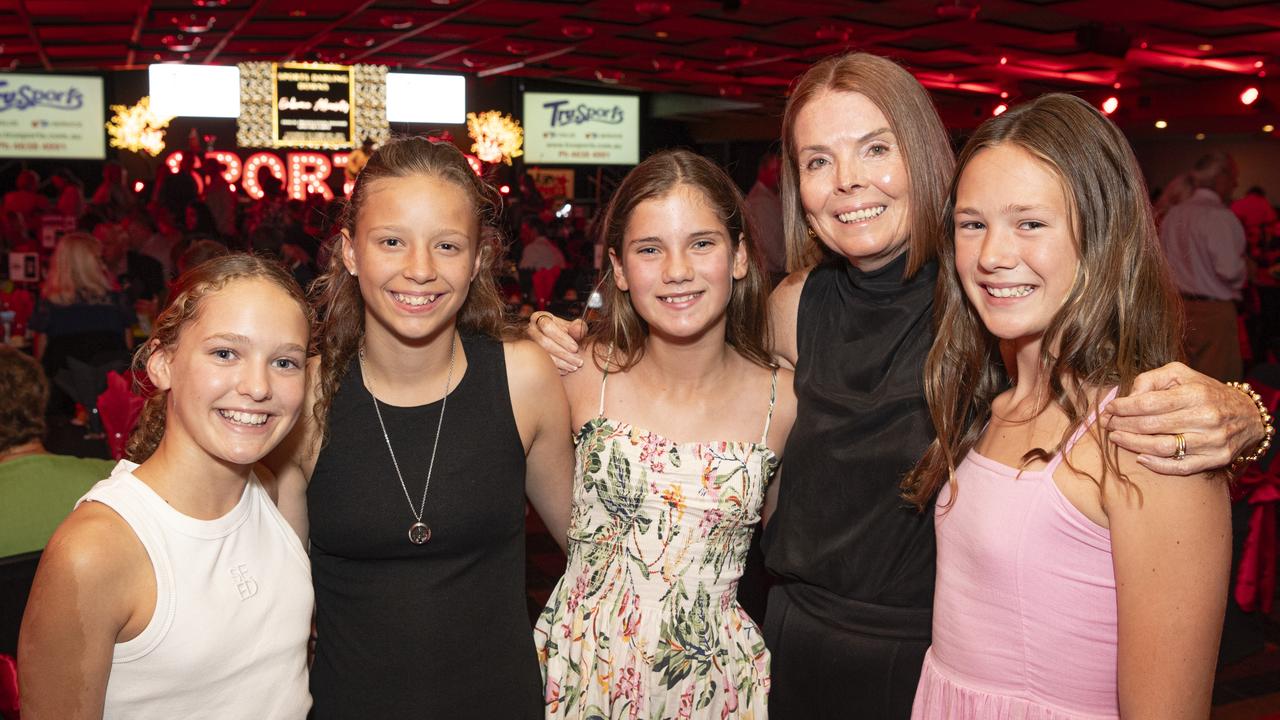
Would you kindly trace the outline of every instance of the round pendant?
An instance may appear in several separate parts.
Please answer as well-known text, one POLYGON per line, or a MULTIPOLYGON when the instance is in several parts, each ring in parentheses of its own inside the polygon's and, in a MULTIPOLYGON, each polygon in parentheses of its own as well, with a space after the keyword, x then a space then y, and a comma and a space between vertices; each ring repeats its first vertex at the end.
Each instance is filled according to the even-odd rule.
POLYGON ((408 534, 410 541, 417 545, 421 545, 430 540, 432 533, 428 525, 423 522, 416 522, 409 529, 408 534))

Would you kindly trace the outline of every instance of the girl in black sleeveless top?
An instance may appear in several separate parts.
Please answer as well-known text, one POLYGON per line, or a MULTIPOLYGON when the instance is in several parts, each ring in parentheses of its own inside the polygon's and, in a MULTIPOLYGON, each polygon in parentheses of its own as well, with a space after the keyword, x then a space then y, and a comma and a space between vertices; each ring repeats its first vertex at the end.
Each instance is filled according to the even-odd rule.
POLYGON ((359 177, 327 272, 320 280, 319 358, 312 358, 311 414, 270 462, 280 479, 282 508, 297 526, 309 528, 317 607, 317 645, 312 677, 313 717, 538 718, 542 716, 539 672, 524 599, 524 511, 526 494, 563 548, 571 502, 572 457, 566 401, 552 365, 532 343, 501 341, 503 309, 489 271, 499 255, 492 224, 496 209, 493 190, 476 177, 457 148, 419 137, 391 141, 373 156, 359 177))

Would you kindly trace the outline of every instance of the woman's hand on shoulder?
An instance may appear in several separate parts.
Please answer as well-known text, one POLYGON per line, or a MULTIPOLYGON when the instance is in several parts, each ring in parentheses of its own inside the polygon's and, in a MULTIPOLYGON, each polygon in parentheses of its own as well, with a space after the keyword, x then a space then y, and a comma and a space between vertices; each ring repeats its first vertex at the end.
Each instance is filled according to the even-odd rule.
POLYGON ((1239 453, 1257 445, 1262 440, 1262 426, 1256 406, 1242 393, 1227 386, 1180 363, 1172 363, 1137 376, 1129 396, 1113 399, 1102 416, 1113 443, 1138 455, 1137 462, 1163 475, 1189 475, 1228 466, 1239 453), (1178 433, 1184 437, 1186 456, 1179 460, 1174 459, 1178 433))
POLYGON ((772 334, 771 349, 776 360, 785 368, 794 369, 798 360, 797 323, 800 297, 810 269, 806 268, 792 273, 785 278, 773 290, 769 298, 769 316, 772 334))
POLYGON ((532 315, 526 329, 526 336, 538 345, 551 358, 560 374, 571 374, 584 365, 584 358, 578 343, 586 336, 587 328, 586 322, 580 319, 570 321, 556 316, 546 311, 538 311, 532 315))
POLYGON ((115 643, 137 635, 150 621, 149 607, 154 610, 155 579, 147 553, 127 523, 107 506, 91 502, 79 506, 60 526, 44 550, 24 615, 19 642, 19 655, 22 659, 20 681, 24 718, 39 720, 46 718, 101 718, 115 643))

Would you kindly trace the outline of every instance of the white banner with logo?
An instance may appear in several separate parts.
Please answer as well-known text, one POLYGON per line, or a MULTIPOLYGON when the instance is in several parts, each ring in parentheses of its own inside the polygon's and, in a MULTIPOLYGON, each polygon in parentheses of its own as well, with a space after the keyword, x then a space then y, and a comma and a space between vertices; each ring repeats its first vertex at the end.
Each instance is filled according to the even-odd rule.
POLYGON ((639 162, 639 97, 623 95, 596 95, 565 93, 531 93, 525 93, 523 101, 524 158, 527 163, 610 165, 633 165, 639 162))
POLYGON ((36 159, 62 158, 73 159, 104 159, 106 147, 104 94, 102 77, 0 73, 0 157, 36 159))

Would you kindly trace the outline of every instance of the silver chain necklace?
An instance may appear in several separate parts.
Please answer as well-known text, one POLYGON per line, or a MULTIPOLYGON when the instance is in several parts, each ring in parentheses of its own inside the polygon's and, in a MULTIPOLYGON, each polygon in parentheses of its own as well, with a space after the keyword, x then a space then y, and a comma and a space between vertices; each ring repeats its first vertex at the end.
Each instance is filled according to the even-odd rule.
POLYGON ((420 503, 415 507, 400 469, 384 422, 380 412, 380 405, 372 390, 365 362, 365 351, 362 345, 358 351, 358 355, 365 386, 372 398, 379 424, 395 470, 405 496, 415 520, 407 533, 412 544, 421 545, 429 541, 432 535, 431 529, 423 520, 426 498, 433 471, 439 441, 456 357, 457 336, 455 331, 451 339, 450 362, 442 400, 442 405, 438 422, 426 479, 420 503))

